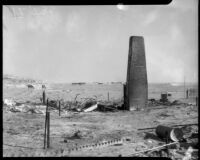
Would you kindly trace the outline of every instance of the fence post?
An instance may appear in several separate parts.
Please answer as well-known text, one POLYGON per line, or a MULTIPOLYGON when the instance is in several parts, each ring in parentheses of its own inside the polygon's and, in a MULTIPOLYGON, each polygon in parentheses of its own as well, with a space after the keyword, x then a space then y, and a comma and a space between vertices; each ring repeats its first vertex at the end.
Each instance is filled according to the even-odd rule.
POLYGON ((198 106, 198 97, 196 95, 196 106, 198 106))
POLYGON ((47 118, 48 106, 48 102, 49 100, 47 98, 46 109, 46 120, 47 118))
POLYGON ((186 93, 186 97, 188 100, 189 96, 189 90, 187 88, 186 93))
POLYGON ((127 94, 127 91, 126 84, 123 84, 123 91, 124 105, 124 110, 127 110, 128 105, 127 101, 128 103, 128 98, 126 92, 127 94))
POLYGON ((59 103, 59 117, 60 115, 61 109, 60 100, 59 103))
MULTIPOLYGON (((46 146, 46 137, 47 133, 48 119, 47 115, 48 109, 48 98, 47 100, 46 110, 45 119, 45 127, 44 140, 44 150, 46 146)), ((44 93, 44 92, 43 91, 43 93, 44 93)))
POLYGON ((44 89, 43 94, 43 105, 47 104, 45 103, 46 101, 46 94, 44 89))
POLYGON ((46 130, 47 122, 47 118, 45 116, 45 127, 44 140, 44 150, 46 146, 46 130))
POLYGON ((47 130, 48 128, 47 133, 47 148, 50 148, 50 112, 47 112, 48 121, 47 125, 48 124, 47 130))

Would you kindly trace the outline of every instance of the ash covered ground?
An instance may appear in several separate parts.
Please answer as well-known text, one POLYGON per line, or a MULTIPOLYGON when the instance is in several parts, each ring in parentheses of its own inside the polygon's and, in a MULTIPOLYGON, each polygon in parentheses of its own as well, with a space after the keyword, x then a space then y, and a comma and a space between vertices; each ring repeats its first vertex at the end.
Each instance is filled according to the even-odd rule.
MULTIPOLYGON (((165 144, 165 142, 157 137, 154 130, 137 130, 141 128, 155 127, 159 125, 173 126, 171 125, 198 123, 198 106, 196 106, 196 98, 192 98, 184 99, 183 86, 176 86, 169 84, 149 84, 149 99, 154 99, 159 100, 161 92, 166 91, 171 92, 170 103, 177 99, 179 103, 171 105, 163 105, 160 103, 153 104, 149 102, 149 107, 143 110, 127 111, 120 110, 104 111, 95 110, 91 112, 77 111, 75 109, 85 105, 88 99, 96 103, 97 101, 106 104, 114 104, 119 106, 123 104, 123 86, 121 83, 105 84, 85 84, 81 85, 63 84, 50 84, 46 83, 46 96, 51 100, 61 100, 61 116, 59 116, 57 107, 50 107, 50 149, 43 149, 44 143, 45 107, 41 105, 42 91, 42 82, 21 80, 7 77, 3 79, 3 96, 4 102, 6 99, 11 102, 3 105, 3 156, 6 157, 40 157, 53 156, 57 157, 68 156, 92 156, 96 157, 109 156, 129 156, 133 153, 165 144), (26 88, 31 83, 35 89, 26 88), (109 102, 108 99, 108 91, 109 93, 109 102)), ((192 141, 196 141, 195 137, 191 142, 180 144, 174 148, 170 149, 170 154, 174 159, 184 157, 187 151, 190 146, 195 147, 192 141)), ((198 132, 198 126, 195 125, 182 128, 186 137, 190 137, 193 132, 198 132)), ((156 152, 151 152, 136 154, 133 156, 167 156, 163 149, 160 155, 156 152)), ((195 85, 188 86, 189 87, 195 88, 195 85)), ((192 158, 197 158, 196 154, 192 158)))

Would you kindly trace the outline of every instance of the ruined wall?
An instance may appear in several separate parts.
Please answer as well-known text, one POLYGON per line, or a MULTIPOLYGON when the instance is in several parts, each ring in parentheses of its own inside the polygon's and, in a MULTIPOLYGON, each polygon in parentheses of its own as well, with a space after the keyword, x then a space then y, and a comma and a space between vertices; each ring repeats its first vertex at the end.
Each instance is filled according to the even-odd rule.
POLYGON ((128 110, 132 110, 134 108, 142 108, 147 106, 148 98, 148 87, 147 80, 146 61, 145 54, 144 41, 143 37, 136 36, 132 36, 130 37, 129 46, 128 64, 127 73, 126 92, 126 107, 128 110))

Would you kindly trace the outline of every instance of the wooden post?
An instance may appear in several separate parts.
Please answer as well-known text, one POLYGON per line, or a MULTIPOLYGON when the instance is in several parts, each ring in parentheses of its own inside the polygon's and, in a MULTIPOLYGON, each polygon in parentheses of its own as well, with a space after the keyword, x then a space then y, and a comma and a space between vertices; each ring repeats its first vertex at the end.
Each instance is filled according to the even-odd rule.
POLYGON ((109 100, 109 91, 108 93, 108 102, 109 100))
POLYGON ((127 105, 126 100, 127 102, 126 91, 126 84, 123 84, 123 89, 124 103, 124 111, 126 109, 127 105))
POLYGON ((189 90, 187 88, 186 93, 186 97, 188 100, 189 96, 189 90))
POLYGON ((48 128, 47 133, 47 148, 50 148, 50 112, 47 112, 47 116, 49 118, 47 118, 48 120, 47 127, 48 125, 47 130, 48 128))
POLYGON ((47 118, 48 106, 48 100, 47 98, 47 102, 46 113, 46 118, 47 118))
POLYGON ((44 150, 46 147, 46 138, 48 125, 48 119, 47 115, 48 109, 48 98, 47 101, 46 111, 45 120, 45 127, 44 140, 44 150))
POLYGON ((43 102, 44 106, 46 104, 45 101, 46 103, 46 98, 45 89, 43 92, 43 102))
POLYGON ((44 150, 46 146, 46 130, 47 126, 46 128, 47 124, 47 118, 45 116, 45 127, 44 140, 44 150))
POLYGON ((196 95, 196 106, 198 106, 198 97, 196 95))
POLYGON ((185 75, 184 78, 184 98, 186 98, 185 95, 185 75))
POLYGON ((59 117, 60 115, 61 109, 60 100, 59 103, 59 117))

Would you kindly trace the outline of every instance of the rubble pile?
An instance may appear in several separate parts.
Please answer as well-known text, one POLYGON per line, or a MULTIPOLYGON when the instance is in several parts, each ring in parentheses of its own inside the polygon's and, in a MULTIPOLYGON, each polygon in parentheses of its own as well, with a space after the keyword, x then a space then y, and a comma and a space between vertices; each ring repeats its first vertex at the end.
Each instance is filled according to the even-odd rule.
POLYGON ((186 103, 179 101, 181 100, 176 100, 172 101, 172 102, 168 100, 166 101, 162 101, 154 99, 149 99, 148 101, 148 105, 149 107, 153 107, 163 105, 168 106, 181 105, 185 105, 183 106, 188 105, 192 106, 196 104, 190 103, 186 103))
MULTIPOLYGON (((98 111, 102 112, 124 110, 124 106, 123 102, 118 102, 98 101, 96 99, 90 98, 85 99, 87 100, 81 101, 66 101, 60 100, 61 111, 66 112, 64 111, 79 112, 85 112, 98 111)), ((3 102, 5 110, 7 111, 16 112, 22 112, 39 113, 44 114, 46 106, 41 103, 34 104, 29 102, 23 103, 19 103, 14 101, 10 99, 5 99, 3 102)), ((166 101, 168 102, 161 102, 160 100, 150 99, 149 100, 148 107, 153 107, 163 105, 169 106, 178 105, 190 106, 194 106, 194 104, 186 103, 184 103, 178 100, 174 100, 173 102, 166 101)), ((59 110, 59 100, 49 100, 48 103, 49 108, 50 106, 50 110, 59 110)), ((162 117, 171 116, 164 113, 160 116, 162 117)), ((138 111, 137 108, 136 111, 138 111)))
POLYGON ((41 114, 45 114, 46 110, 46 106, 45 105, 37 104, 39 105, 28 103, 23 103, 25 104, 14 102, 15 101, 5 99, 4 102, 4 107, 6 112, 18 112, 29 113, 34 114, 32 113, 41 114), (8 102, 10 103, 7 103, 8 102))
MULTIPOLYGON (((166 145, 166 146, 162 145, 166 147, 159 146, 154 148, 153 147, 143 152, 140 149, 140 154, 135 154, 135 156, 150 157, 168 157, 172 159, 172 160, 183 159, 198 159, 198 147, 199 149, 198 140, 198 126, 194 124, 195 125, 191 124, 192 125, 183 125, 183 127, 176 128, 172 128, 164 126, 159 126, 155 128, 155 134, 150 133, 146 132, 145 135, 144 139, 148 141, 149 139, 154 138, 151 140, 158 141, 163 141, 166 145), (177 129, 178 133, 173 132, 174 129, 177 129), (172 145, 167 146, 167 145, 171 143, 177 143, 172 145), (173 134, 177 137, 178 138, 173 138, 173 134), (152 136, 146 136, 148 135, 154 135, 152 136), (166 135, 164 134, 167 133, 166 135)), ((144 128, 144 130, 148 129, 150 128, 144 128)))
MULTIPOLYGON (((78 101, 69 101, 63 102, 65 101, 60 101, 61 111, 64 112, 68 111, 73 112, 83 112, 100 111, 104 112, 108 111, 112 111, 122 110, 123 108, 123 104, 121 103, 101 102, 97 102, 96 100, 92 99, 88 99, 85 101, 80 102, 78 101)), ((5 99, 3 102, 4 106, 4 109, 8 112, 19 112, 30 113, 45 114, 46 110, 46 105, 44 105, 41 103, 35 104, 27 102, 28 103, 19 103, 9 99, 5 99)), ((48 103, 49 109, 52 110, 59 110, 59 101, 57 100, 49 100, 48 103)))

